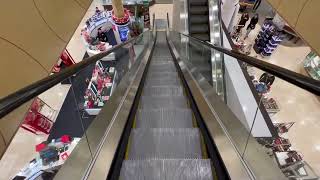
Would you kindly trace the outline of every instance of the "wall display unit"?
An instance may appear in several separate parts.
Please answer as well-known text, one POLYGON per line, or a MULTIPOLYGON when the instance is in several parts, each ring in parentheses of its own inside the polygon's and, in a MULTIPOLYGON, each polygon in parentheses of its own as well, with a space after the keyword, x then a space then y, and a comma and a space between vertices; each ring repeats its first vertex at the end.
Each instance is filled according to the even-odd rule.
POLYGON ((266 20, 262 26, 261 30, 257 36, 255 40, 255 43, 253 47, 255 51, 257 54, 261 54, 263 56, 271 56, 271 55, 273 52, 278 46, 283 39, 283 36, 278 28, 274 25, 272 21, 266 20))
POLYGON ((316 53, 312 52, 310 52, 307 56, 304 62, 304 67, 306 71, 313 79, 320 80, 320 58, 316 53))

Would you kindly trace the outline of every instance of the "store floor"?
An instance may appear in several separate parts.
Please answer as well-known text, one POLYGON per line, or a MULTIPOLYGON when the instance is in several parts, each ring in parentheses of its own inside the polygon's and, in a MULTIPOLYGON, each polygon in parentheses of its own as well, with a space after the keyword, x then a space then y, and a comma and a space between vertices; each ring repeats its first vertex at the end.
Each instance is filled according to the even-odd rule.
MULTIPOLYGON (((35 150, 35 146, 40 143, 44 141, 48 138, 48 135, 40 135, 36 136, 32 133, 22 128, 19 128, 7 150, 1 159, 0 164, 0 180, 12 179, 13 176, 30 161, 35 157, 37 153, 35 150)), ((55 121, 70 88, 70 85, 62 84, 58 84, 40 95, 39 94, 39 98, 43 100, 54 109, 56 110, 56 114, 52 120, 55 121)))
MULTIPOLYGON (((89 66, 69 79, 69 83, 71 80, 71 87, 66 97, 58 116, 50 132, 48 139, 48 141, 59 138, 63 135, 68 135, 72 137, 82 137, 84 131, 88 126, 94 118, 96 116, 86 116, 86 118, 82 118, 82 110, 79 111, 80 104, 84 102, 84 96, 87 85, 84 80, 91 77, 95 65, 89 65, 89 66)), ((84 58, 88 57, 87 53, 84 58)))
MULTIPOLYGON (((296 122, 287 134, 287 138, 289 138, 292 144, 292 149, 295 149, 303 155, 303 159, 313 168, 316 174, 320 175, 320 130, 320 123, 319 119, 320 115, 320 102, 317 96, 288 83, 278 78, 277 77, 272 87, 269 96, 275 99, 280 107, 280 112, 270 118, 275 122, 296 122)), ((303 74, 307 76, 303 66, 303 62, 306 56, 310 52, 310 48, 301 42, 295 43, 288 41, 283 41, 271 56, 264 58, 252 51, 250 55, 270 63, 277 65, 295 72, 303 74)), ((256 36, 260 30, 260 25, 257 26, 245 41, 248 44, 253 43, 256 36)), ((256 73, 257 79, 263 72, 256 69, 256 73)))

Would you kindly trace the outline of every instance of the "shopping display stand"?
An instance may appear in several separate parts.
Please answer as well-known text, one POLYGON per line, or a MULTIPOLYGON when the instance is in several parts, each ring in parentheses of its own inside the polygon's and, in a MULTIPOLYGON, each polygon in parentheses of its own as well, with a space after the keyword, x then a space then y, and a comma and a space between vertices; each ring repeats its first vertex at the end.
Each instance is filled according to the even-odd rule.
POLYGON ((254 44, 253 48, 257 54, 261 54, 263 56, 271 56, 271 55, 273 52, 278 46, 283 39, 283 37, 282 37, 279 29, 274 25, 272 21, 266 20, 262 26, 261 30, 257 36, 255 40, 255 44, 254 44))
POLYGON ((26 114, 26 115, 22 124, 21 125, 22 128, 27 130, 37 135, 40 134, 49 134, 50 130, 51 129, 53 124, 53 120, 57 114, 57 111, 51 107, 39 98, 35 98, 26 114))
POLYGON ((274 98, 269 98, 265 96, 262 97, 262 102, 265 108, 269 115, 269 116, 273 116, 274 115, 278 112, 280 111, 280 109, 277 103, 274 98))
POLYGON ((294 124, 294 122, 289 122, 285 123, 274 123, 274 125, 277 130, 279 137, 273 138, 257 138, 257 141, 262 145, 269 149, 271 151, 271 155, 282 171, 288 178, 293 179, 305 180, 310 179, 317 179, 319 178, 308 164, 303 159, 303 155, 293 148, 291 143, 287 134, 289 130, 294 124))
POLYGON ((274 123, 275 128, 276 128, 278 133, 282 135, 283 134, 288 132, 290 128, 294 125, 294 122, 287 122, 285 123, 274 123))
POLYGON ((60 139, 54 139, 50 142, 43 142, 37 145, 35 149, 38 153, 38 155, 23 168, 17 173, 16 178, 31 179, 36 179, 40 177, 45 173, 48 174, 49 172, 53 176, 57 171, 65 162, 68 158, 80 140, 82 138, 72 138, 67 135, 63 135, 60 139))
MULTIPOLYGON (((89 56, 92 56, 100 53, 106 51, 112 47, 109 42, 103 42, 99 41, 97 37, 98 35, 98 29, 100 29, 105 32, 110 31, 114 32, 113 31, 112 26, 111 20, 110 22, 111 15, 109 12, 101 11, 97 11, 95 14, 86 21, 86 24, 81 31, 81 36, 82 34, 83 41, 86 47, 87 52, 89 56)), ((111 61, 115 60, 115 55, 114 53, 110 53, 110 54, 106 56, 101 59, 103 61, 111 61)))
POLYGON ((97 60, 97 62, 94 69, 87 89, 84 98, 85 100, 84 105, 84 109, 88 115, 95 115, 99 114, 100 110, 109 99, 112 94, 114 83, 117 74, 114 67, 110 67, 104 68, 101 62, 97 60))

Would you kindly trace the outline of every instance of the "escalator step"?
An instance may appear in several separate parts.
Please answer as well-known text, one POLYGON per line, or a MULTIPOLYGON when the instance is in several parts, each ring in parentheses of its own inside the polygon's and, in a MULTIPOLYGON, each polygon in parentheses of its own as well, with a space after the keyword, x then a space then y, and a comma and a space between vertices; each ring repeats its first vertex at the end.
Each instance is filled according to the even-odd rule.
POLYGON ((193 6, 196 6, 194 5, 199 6, 201 5, 202 6, 207 6, 208 2, 208 0, 189 0, 189 4, 193 6))
POLYGON ((198 34, 200 33, 193 33, 190 35, 204 41, 210 41, 210 38, 209 33, 205 33, 201 34, 202 33, 198 34))
POLYGON ((193 127, 192 122, 192 113, 190 109, 180 109, 174 108, 172 109, 155 109, 143 110, 139 110, 137 114, 136 127, 139 128, 191 128, 193 127))
POLYGON ((156 85, 158 86, 148 86, 144 88, 143 93, 144 96, 183 96, 183 88, 180 86, 170 86, 166 85, 164 86, 160 86, 156 85))
POLYGON ((176 72, 176 68, 175 68, 174 64, 168 63, 164 64, 151 64, 149 68, 149 71, 152 72, 176 72))
POLYGON ((149 72, 147 76, 147 79, 155 79, 170 78, 179 78, 178 74, 176 73, 178 72, 149 72))
POLYGON ((174 66, 174 64, 172 60, 170 59, 166 60, 160 61, 151 61, 150 66, 150 67, 157 66, 168 66, 166 65, 170 66, 174 66))
POLYGON ((157 97, 143 96, 142 95, 140 104, 143 109, 148 109, 167 108, 188 108, 188 105, 185 97, 184 96, 168 97, 157 97))
POLYGON ((204 24, 202 23, 206 24, 210 24, 209 23, 208 15, 193 15, 190 17, 190 21, 192 25, 190 26, 193 26, 193 24, 204 24))
POLYGON ((180 80, 177 78, 173 79, 173 78, 168 79, 170 78, 157 78, 156 80, 156 78, 151 80, 146 81, 145 85, 146 87, 153 86, 176 86, 176 85, 180 86, 181 84, 180 80))
MULTIPOLYGON (((180 85, 179 77, 177 76, 173 76, 172 74, 172 76, 165 74, 163 75, 165 76, 160 77, 162 76, 158 77, 153 76, 147 77, 146 85, 149 82, 154 81, 158 81, 156 82, 163 81, 172 81, 170 82, 174 81, 175 83, 179 83, 177 84, 172 84, 171 82, 171 87, 173 85, 178 85, 178 84, 180 85)), ((169 85, 170 85, 170 84, 166 84, 169 85)), ((155 86, 157 86, 156 84, 155 86)))
POLYGON ((173 129, 165 128, 138 128, 132 130, 131 135, 131 139, 129 153, 129 159, 202 159, 202 154, 200 142, 200 136, 198 128, 171 128, 173 129))
POLYGON ((123 162, 120 174, 120 180, 212 180, 213 178, 210 164, 210 160, 204 160, 194 159, 190 160, 182 159, 171 159, 169 160, 126 160, 123 162))
POLYGON ((207 15, 208 13, 208 6, 190 6, 190 14, 193 15, 207 15))
POLYGON ((208 24, 194 24, 196 25, 192 25, 190 28, 190 33, 200 33, 198 34, 202 33, 206 33, 209 34, 209 28, 208 24))

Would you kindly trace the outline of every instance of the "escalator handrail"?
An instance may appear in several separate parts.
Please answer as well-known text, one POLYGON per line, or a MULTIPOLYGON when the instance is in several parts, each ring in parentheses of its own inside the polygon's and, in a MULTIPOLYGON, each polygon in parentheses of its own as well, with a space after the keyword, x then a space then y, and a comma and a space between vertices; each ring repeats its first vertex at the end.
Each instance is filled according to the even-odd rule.
POLYGON ((23 104, 57 84, 69 77, 89 66, 91 64, 95 63, 99 60, 117 50, 124 47, 129 44, 135 41, 142 36, 145 32, 138 36, 122 43, 114 46, 105 52, 100 53, 90 57, 82 60, 82 61, 59 72, 44 78, 21 89, 20 89, 13 93, 7 96, 0 99, 0 119, 5 116, 18 107, 23 104))
POLYGON ((215 45, 211 44, 207 42, 191 36, 186 34, 175 31, 173 31, 187 37, 200 43, 201 44, 233 57, 239 60, 264 71, 271 74, 299 87, 312 93, 319 96, 320 94, 320 81, 311 78, 297 73, 289 70, 267 62, 261 60, 250 56, 245 55, 237 51, 228 49, 215 45))

